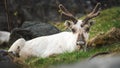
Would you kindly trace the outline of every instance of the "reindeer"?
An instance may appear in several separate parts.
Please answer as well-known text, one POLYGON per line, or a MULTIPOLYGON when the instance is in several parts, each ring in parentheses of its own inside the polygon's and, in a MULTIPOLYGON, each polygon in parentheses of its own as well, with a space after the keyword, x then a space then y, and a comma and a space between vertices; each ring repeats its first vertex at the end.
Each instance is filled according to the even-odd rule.
POLYGON ((66 31, 51 35, 39 37, 26 41, 22 38, 23 39, 19 39, 13 43, 13 44, 8 51, 9 52, 19 53, 19 56, 24 59, 27 59, 29 57, 40 57, 45 58, 50 56, 54 54, 58 54, 66 52, 72 52, 79 49, 78 46, 84 46, 85 51, 86 49, 87 42, 89 35, 89 29, 92 23, 89 20, 99 15, 100 11, 100 3, 98 3, 91 13, 88 15, 87 15, 85 19, 81 20, 77 20, 61 3, 59 6, 60 11, 61 9, 62 14, 70 18, 70 20, 65 21, 65 26, 69 28, 70 29, 72 30, 69 32, 66 31))

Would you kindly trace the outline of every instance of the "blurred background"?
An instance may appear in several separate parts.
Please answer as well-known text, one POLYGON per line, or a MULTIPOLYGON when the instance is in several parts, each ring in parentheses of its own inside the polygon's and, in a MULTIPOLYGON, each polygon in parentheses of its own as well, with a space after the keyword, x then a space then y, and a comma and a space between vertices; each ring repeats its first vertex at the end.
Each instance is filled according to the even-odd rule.
POLYGON ((120 0, 0 0, 0 27, 2 27, 0 30, 3 30, 8 31, 8 28, 6 28, 2 26, 9 26, 6 24, 7 22, 11 23, 8 25, 13 27, 9 28, 12 29, 17 26, 17 27, 21 26, 24 21, 40 21, 45 23, 50 22, 55 22, 62 21, 61 17, 58 11, 59 10, 58 7, 57 3, 61 3, 62 4, 74 15, 78 18, 84 15, 85 14, 89 13, 91 10, 96 4, 96 3, 100 2, 102 5, 102 9, 110 8, 116 6, 120 6, 120 0), (10 25, 11 24, 13 25, 10 25))

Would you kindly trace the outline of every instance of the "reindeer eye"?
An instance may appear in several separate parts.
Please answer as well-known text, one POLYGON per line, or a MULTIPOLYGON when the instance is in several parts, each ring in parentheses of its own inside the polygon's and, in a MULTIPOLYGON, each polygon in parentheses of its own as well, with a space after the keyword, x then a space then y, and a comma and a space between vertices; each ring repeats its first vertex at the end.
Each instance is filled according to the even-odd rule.
POLYGON ((76 29, 72 28, 74 29, 71 29, 74 34, 76 31, 76 29))
POLYGON ((87 27, 85 30, 87 32, 89 32, 90 28, 87 27))

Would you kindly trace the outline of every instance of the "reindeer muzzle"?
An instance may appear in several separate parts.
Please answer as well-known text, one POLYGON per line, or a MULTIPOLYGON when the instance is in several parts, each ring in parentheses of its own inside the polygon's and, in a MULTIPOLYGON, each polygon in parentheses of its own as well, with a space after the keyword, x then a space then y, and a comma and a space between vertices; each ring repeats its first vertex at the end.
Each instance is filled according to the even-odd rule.
POLYGON ((83 41, 79 41, 75 44, 78 45, 85 45, 85 42, 83 41))

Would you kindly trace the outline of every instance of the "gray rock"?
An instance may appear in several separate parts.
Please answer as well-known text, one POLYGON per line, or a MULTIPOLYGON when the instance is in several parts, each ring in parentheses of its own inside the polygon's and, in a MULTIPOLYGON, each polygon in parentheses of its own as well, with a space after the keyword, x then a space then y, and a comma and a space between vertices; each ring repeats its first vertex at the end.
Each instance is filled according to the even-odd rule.
POLYGON ((0 67, 3 68, 20 68, 20 66, 12 61, 12 58, 9 56, 7 51, 5 50, 0 49, 0 67))
POLYGON ((55 34, 60 32, 60 30, 59 30, 54 26, 48 23, 44 23, 37 21, 28 21, 24 23, 21 28, 28 30, 30 30, 34 35, 39 36, 43 36, 55 34))
POLYGON ((23 39, 28 40, 41 36, 43 36, 55 34, 60 32, 61 31, 57 29, 57 28, 50 24, 46 23, 42 23, 38 21, 28 21, 24 23, 21 28, 17 28, 13 29, 10 36, 9 45, 11 46, 16 40, 20 38, 25 38, 23 39))
POLYGON ((49 68, 120 68, 120 53, 112 53, 106 54, 108 53, 104 54, 106 53, 101 54, 103 53, 100 54, 95 56, 91 59, 81 60, 80 62, 68 64, 55 65, 51 65, 51 67, 49 68))
POLYGON ((10 35, 9 46, 11 46, 16 40, 20 38, 24 38, 25 40, 29 40, 34 38, 38 36, 35 35, 29 30, 18 28, 16 28, 12 30, 10 35))

